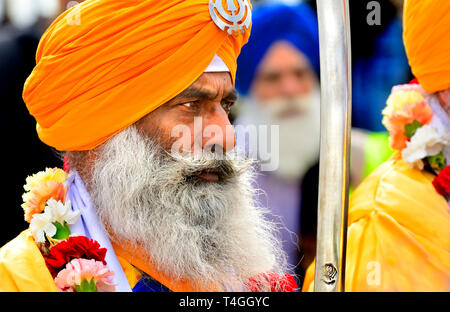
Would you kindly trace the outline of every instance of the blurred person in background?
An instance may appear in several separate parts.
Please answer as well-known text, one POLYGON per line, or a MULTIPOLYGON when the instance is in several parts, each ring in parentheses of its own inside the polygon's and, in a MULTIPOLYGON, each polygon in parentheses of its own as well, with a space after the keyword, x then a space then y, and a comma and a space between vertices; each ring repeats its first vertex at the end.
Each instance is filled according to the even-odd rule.
MULTIPOLYGON (((0 4, 3 8, 3 25, 0 29, 0 95, 2 99, 3 109, 0 115, 0 135, 3 145, 5 161, 5 171, 6 177, 2 183, 1 196, 4 200, 7 207, 15 207, 21 204, 23 190, 19 187, 30 172, 38 171, 50 167, 60 166, 61 162, 55 152, 39 140, 36 134, 36 125, 34 119, 29 113, 22 98, 23 85, 36 64, 35 57, 40 38, 55 16, 64 11, 71 1, 63 0, 53 3, 46 1, 21 1, 1 0, 0 4), (38 5, 47 3, 50 9, 43 9, 38 5), (46 13, 43 17, 42 11, 46 13)), ((21 212, 14 209, 6 209, 6 215, 0 220, 0 244, 4 244, 15 236, 16 232, 23 228, 26 223, 21 212)))
MULTIPOLYGON (((354 192, 349 202, 345 281, 345 291, 434 291, 445 292, 450 290, 450 80, 450 3, 437 0, 409 0, 405 2, 403 20, 403 40, 411 69, 416 78, 408 84, 394 86, 382 114, 382 121, 389 133, 390 146, 397 152, 365 179, 354 192)), ((306 291, 313 291, 314 265, 310 266, 302 289, 306 291)))
MULTIPOLYGON (((265 157, 261 155, 262 146, 258 146, 256 151, 250 151, 253 147, 248 145, 247 138, 238 134, 249 125, 279 125, 279 158, 278 167, 273 171, 261 171, 257 178, 256 184, 261 190, 258 200, 263 205, 269 207, 272 212, 285 227, 281 237, 291 266, 296 267, 300 280, 304 277, 305 271, 315 255, 317 214, 320 126, 320 113, 319 48, 317 18, 314 11, 306 4, 293 5, 267 3, 255 6, 252 36, 238 59, 237 88, 243 97, 236 114, 234 123, 238 137, 238 146, 261 159, 265 157)), ((378 165, 387 159, 393 153, 389 147, 387 135, 354 128, 352 132, 352 153, 351 184, 353 188, 378 165)), ((274 147, 269 145, 273 138, 267 136, 267 146, 273 151, 274 147)), ((259 129, 259 138, 265 134, 265 130, 259 129)))

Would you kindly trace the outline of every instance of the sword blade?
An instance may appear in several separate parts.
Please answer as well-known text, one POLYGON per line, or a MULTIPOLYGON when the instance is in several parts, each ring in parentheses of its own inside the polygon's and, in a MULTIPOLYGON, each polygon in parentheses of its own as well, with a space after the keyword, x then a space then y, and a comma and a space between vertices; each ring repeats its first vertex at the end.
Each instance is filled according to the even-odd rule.
POLYGON ((348 0, 317 0, 317 6, 320 44, 321 84, 321 132, 320 155, 318 213, 316 260, 314 290, 324 292, 343 291, 345 287, 345 262, 348 200, 349 166, 349 158, 351 119, 351 63, 349 7, 348 0))

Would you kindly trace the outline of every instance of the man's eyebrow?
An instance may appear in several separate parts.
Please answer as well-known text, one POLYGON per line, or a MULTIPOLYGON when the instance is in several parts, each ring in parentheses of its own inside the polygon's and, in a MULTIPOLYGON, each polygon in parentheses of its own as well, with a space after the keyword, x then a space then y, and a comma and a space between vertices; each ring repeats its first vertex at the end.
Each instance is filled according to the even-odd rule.
MULTIPOLYGON (((217 98, 219 94, 218 90, 217 92, 209 90, 191 86, 183 91, 174 98, 171 100, 184 99, 191 99, 196 98, 209 100, 213 100, 217 98)), ((232 100, 236 100, 238 97, 238 93, 235 88, 228 92, 224 95, 224 98, 232 100)))
POLYGON ((226 99, 236 101, 238 98, 239 97, 238 92, 237 90, 233 88, 232 90, 227 93, 226 94, 224 97, 226 99))
MULTIPOLYGON (((283 72, 283 70, 276 68, 269 68, 259 71, 259 75, 265 75, 282 74, 283 72)), ((300 66, 296 66, 290 69, 292 71, 305 71, 312 70, 312 68, 307 65, 298 65, 300 66)))

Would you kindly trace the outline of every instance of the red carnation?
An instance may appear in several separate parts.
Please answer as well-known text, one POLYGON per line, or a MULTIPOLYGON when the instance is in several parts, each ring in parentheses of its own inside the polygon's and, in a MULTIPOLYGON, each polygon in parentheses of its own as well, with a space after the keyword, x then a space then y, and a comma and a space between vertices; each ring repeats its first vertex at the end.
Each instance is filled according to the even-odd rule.
POLYGON ((272 271, 267 272, 269 273, 262 273, 255 276, 249 279, 250 287, 250 292, 259 292, 264 291, 264 284, 268 283, 270 286, 271 292, 295 292, 295 290, 299 288, 294 278, 291 274, 287 273, 281 278, 279 276, 276 272, 272 271))
POLYGON ((88 259, 88 260, 92 259, 103 262, 104 265, 106 265, 105 257, 107 252, 106 248, 101 248, 99 243, 84 236, 73 236, 59 243, 50 249, 49 255, 45 258, 46 264, 53 277, 56 277, 59 271, 65 267, 67 263, 74 259, 81 258, 88 259))
POLYGON ((445 196, 450 193, 450 166, 446 166, 434 179, 432 183, 436 190, 439 194, 445 196))

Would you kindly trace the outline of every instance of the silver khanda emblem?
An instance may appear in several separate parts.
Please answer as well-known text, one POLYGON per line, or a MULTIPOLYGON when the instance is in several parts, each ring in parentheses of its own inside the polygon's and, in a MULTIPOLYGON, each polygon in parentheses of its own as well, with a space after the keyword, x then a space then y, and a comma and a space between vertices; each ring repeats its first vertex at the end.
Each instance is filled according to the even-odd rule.
POLYGON ((220 29, 224 31, 228 28, 227 31, 230 35, 234 32, 241 31, 243 35, 245 32, 244 26, 249 30, 252 20, 252 14, 250 5, 248 0, 237 0, 238 7, 237 8, 234 0, 226 0, 226 8, 223 7, 223 0, 209 0, 209 9, 211 17, 214 22, 220 29))

